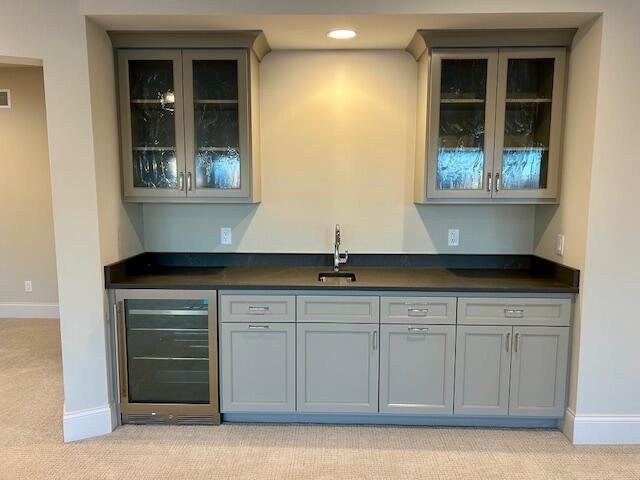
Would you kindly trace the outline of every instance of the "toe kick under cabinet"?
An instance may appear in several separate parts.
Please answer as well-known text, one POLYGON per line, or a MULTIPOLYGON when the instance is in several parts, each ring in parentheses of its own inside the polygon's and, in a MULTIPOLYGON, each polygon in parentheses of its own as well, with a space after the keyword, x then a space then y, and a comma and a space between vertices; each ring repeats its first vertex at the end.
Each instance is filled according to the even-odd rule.
POLYGON ((220 377, 221 412, 230 413, 313 415, 319 414, 361 416, 371 415, 451 418, 500 417, 555 419, 564 415, 571 306, 572 298, 489 297, 419 296, 414 293, 379 295, 342 293, 293 295, 286 292, 226 292, 219 295, 220 377))

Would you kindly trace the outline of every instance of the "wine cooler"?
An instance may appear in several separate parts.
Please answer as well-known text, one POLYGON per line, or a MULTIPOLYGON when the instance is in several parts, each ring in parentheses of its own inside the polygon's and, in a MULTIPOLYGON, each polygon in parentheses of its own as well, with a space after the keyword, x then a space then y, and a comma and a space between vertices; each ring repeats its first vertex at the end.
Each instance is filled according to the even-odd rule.
POLYGON ((123 423, 190 424, 220 424, 218 401, 216 291, 120 290, 116 292, 120 397, 123 423))

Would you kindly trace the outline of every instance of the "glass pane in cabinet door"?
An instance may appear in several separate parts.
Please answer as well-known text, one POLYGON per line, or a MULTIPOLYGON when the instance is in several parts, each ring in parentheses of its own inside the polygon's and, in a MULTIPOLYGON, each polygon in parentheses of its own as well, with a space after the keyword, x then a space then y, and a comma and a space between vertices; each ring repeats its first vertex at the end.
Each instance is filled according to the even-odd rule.
POLYGON ((197 189, 240 189, 240 150, 238 88, 238 69, 236 60, 194 60, 193 65, 194 122, 196 166, 195 183, 197 189))
POLYGON ((488 60, 484 59, 442 59, 441 68, 440 112, 439 123, 438 153, 436 175, 436 188, 445 190, 483 189, 484 160, 485 108, 488 60))
POLYGON ((154 300, 132 299, 125 302, 126 337, 129 398, 130 403, 209 403, 209 352, 208 329, 208 305, 206 300, 154 300))
POLYGON ((548 173, 548 160, 551 122, 554 64, 554 58, 544 59, 512 59, 508 60, 506 102, 505 109, 504 142, 502 157, 502 168, 501 189, 543 189, 547 187, 548 173))
POLYGON ((129 88, 130 106, 134 188, 177 188, 177 169, 175 123, 175 99, 173 77, 173 62, 169 60, 129 60, 129 88))

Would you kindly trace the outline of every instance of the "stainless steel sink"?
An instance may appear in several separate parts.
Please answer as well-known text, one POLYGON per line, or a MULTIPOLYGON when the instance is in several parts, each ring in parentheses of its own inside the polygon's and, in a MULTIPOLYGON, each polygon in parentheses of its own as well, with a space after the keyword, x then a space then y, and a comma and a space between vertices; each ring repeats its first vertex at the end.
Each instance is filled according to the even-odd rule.
POLYGON ((333 271, 331 272, 323 272, 319 273, 318 278, 318 282, 326 282, 327 280, 338 279, 344 279, 350 282, 356 282, 356 277, 355 273, 349 272, 339 272, 333 271))

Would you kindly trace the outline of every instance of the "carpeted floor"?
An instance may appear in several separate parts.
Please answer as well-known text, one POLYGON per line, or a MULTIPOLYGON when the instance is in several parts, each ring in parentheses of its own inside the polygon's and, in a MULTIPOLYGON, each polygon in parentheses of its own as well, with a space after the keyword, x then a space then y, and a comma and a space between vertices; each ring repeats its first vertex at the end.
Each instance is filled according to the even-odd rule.
POLYGON ((279 479, 509 479, 640 479, 640 447, 575 447, 558 431, 363 426, 245 425, 224 425, 217 427, 126 426, 107 436, 65 445, 62 441, 62 390, 58 322, 49 320, 0 320, 0 479, 279 479))

